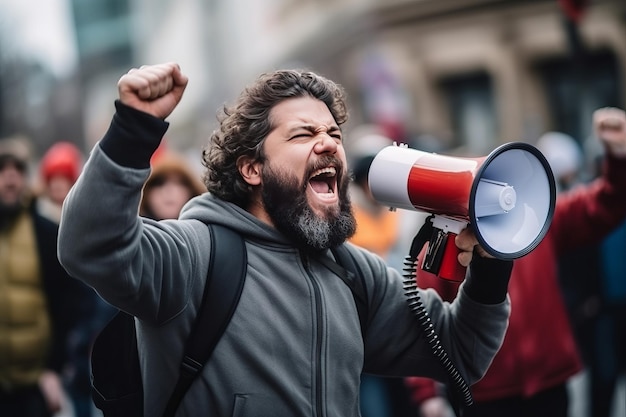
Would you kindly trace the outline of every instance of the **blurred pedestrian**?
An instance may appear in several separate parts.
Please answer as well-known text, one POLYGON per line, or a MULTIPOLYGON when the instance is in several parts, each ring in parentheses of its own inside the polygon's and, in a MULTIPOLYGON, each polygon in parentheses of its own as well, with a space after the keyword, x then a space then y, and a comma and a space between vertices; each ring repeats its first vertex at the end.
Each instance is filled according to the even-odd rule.
MULTIPOLYGON (((620 404, 616 399, 620 378, 626 374, 626 256, 626 222, 624 222, 600 243, 589 250, 586 254, 576 253, 570 254, 562 265, 563 278, 576 272, 580 278, 574 292, 565 278, 562 282, 566 289, 570 308, 570 312, 585 366, 585 403, 588 407, 588 415, 594 417, 609 417, 615 415, 614 404, 620 404)), ((605 153, 603 149, 597 146, 592 137, 584 143, 588 162, 586 176, 592 180, 600 175, 605 153)))
POLYGON ((70 142, 60 141, 52 145, 44 154, 40 162, 39 170, 40 176, 40 185, 41 189, 37 201, 37 210, 44 216, 58 224, 60 220, 62 204, 70 189, 77 179, 82 169, 83 159, 82 153, 77 146, 70 142))
POLYGON ((36 209, 36 203, 29 185, 30 143, 22 137, 0 138, 0 416, 39 417, 50 416, 64 408, 65 395, 61 378, 65 369, 71 366, 67 345, 68 335, 77 321, 76 304, 67 300, 77 300, 84 284, 69 277, 57 260, 57 224, 42 216, 36 209))
MULTIPOLYGON (((472 386, 474 404, 464 410, 463 417, 483 417, 502 416, 567 417, 569 403, 567 384, 571 377, 582 371, 582 364, 580 354, 570 323, 559 284, 559 260, 562 255, 582 246, 600 242, 626 218, 626 112, 615 108, 601 108, 593 113, 594 134, 606 149, 603 174, 590 183, 559 193, 551 226, 541 243, 529 254, 515 261, 510 286, 512 310, 508 329, 502 346, 496 355, 484 378, 472 386)), ((420 286, 438 288, 442 280, 430 277, 423 270, 418 277, 420 286)), ((423 389, 423 384, 412 384, 415 391, 423 389)))
POLYGON ((595 417, 606 417, 615 416, 615 403, 624 406, 624 396, 617 397, 619 381, 626 376, 626 255, 626 222, 624 222, 601 243, 599 250, 600 267, 598 272, 601 277, 598 296, 597 313, 593 318, 591 335, 593 343, 589 347, 588 354, 584 356, 589 378, 589 398, 590 416, 595 417))
POLYGON ((584 159, 581 146, 573 137, 564 133, 552 131, 544 133, 537 141, 536 146, 546 158, 552 170, 556 183, 557 191, 566 191, 580 184, 584 177, 584 159))
POLYGON ((182 208, 190 199, 207 191, 200 178, 200 174, 195 172, 190 166, 189 162, 178 152, 171 150, 163 150, 152 158, 150 175, 144 186, 140 206, 140 215, 157 220, 178 218, 182 208))
MULTIPOLYGON (((391 139, 374 131, 357 137, 352 137, 353 145, 349 150, 349 161, 353 174, 353 181, 350 185, 350 194, 354 216, 357 225, 356 232, 349 240, 353 243, 377 254, 389 263, 391 254, 400 242, 400 221, 401 213, 394 211, 390 211, 388 207, 376 202, 369 188, 368 181, 369 167, 377 152, 393 143, 391 139)), ((361 374, 360 400, 361 416, 366 417, 407 417, 416 415, 417 410, 409 400, 408 392, 402 378, 396 378, 384 377, 371 374, 361 374)), ((407 254, 409 248, 405 248, 407 254)))
MULTIPOLYGON (((89 287, 80 283, 80 295, 67 300, 75 305, 77 316, 76 325, 68 335, 67 346, 70 363, 64 371, 63 379, 72 402, 75 417, 91 417, 94 411, 90 387, 91 374, 90 369, 90 351, 95 336, 103 325, 102 310, 106 310, 111 308, 89 287)), ((76 181, 82 169, 83 161, 83 155, 80 149, 73 143, 66 141, 57 141, 44 154, 39 164, 39 189, 36 201, 36 207, 39 213, 58 224, 60 220, 62 205, 69 191, 76 181)))

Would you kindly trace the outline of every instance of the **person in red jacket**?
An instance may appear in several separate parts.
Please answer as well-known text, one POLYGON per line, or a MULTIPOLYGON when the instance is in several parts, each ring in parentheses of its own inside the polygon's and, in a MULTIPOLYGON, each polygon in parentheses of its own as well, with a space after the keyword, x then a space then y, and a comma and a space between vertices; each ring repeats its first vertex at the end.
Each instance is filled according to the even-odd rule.
MULTIPOLYGON (((474 404, 463 409, 463 417, 527 416, 566 417, 568 413, 567 381, 582 370, 582 363, 559 286, 558 273, 558 260, 560 256, 576 248, 599 242, 626 218, 626 112, 615 108, 600 108, 593 113, 594 133, 606 149, 603 174, 591 183, 560 193, 556 201, 554 216, 549 231, 534 251, 515 261, 509 286, 512 310, 508 329, 502 346, 484 377, 471 388, 474 404)), ((449 283, 420 270, 418 274, 419 287, 436 287, 444 298, 454 298, 449 283)), ((416 400, 422 401, 435 393, 432 381, 419 378, 406 380, 416 400)))

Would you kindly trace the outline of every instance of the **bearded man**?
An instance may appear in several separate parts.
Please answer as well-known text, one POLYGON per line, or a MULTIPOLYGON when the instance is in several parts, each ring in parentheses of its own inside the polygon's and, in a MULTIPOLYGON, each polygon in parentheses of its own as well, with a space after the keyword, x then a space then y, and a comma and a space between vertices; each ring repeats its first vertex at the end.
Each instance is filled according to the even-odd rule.
MULTIPOLYGON (((338 84, 308 71, 280 70, 262 75, 244 90, 234 105, 225 108, 203 154, 205 184, 209 192, 190 200, 177 220, 154 221, 137 216, 142 187, 149 175, 150 158, 168 128, 167 118, 180 101, 188 81, 176 63, 166 63, 129 70, 118 82, 119 97, 111 126, 93 151, 63 210, 59 242, 59 258, 70 274, 92 285, 110 303, 135 316, 144 391, 144 416, 161 416, 179 372, 185 341, 201 300, 209 263, 211 239, 206 224, 219 224, 235 230, 244 238, 247 255, 247 276, 237 309, 210 359, 181 402, 176 416, 359 416, 359 382, 362 371, 384 375, 425 375, 441 380, 446 378, 444 368, 437 362, 405 299, 401 275, 372 253, 344 242, 356 231, 348 194, 349 175, 340 127, 348 120, 344 92, 338 84), (344 244, 359 267, 366 290, 369 315, 363 335, 352 292, 319 258, 332 258, 331 248, 344 244)), ((443 345, 463 377, 470 383, 481 378, 502 342, 510 308, 506 290, 513 262, 490 259, 469 228, 458 234, 459 263, 470 268, 460 296, 451 304, 444 303, 433 291, 419 291, 443 345)))

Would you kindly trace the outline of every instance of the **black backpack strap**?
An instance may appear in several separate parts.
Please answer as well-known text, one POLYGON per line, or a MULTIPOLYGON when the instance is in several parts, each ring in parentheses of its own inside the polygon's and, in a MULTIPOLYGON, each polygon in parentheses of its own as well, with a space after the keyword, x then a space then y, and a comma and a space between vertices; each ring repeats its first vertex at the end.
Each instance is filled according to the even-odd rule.
POLYGON ((203 300, 186 346, 185 355, 181 366, 179 378, 163 414, 164 417, 173 417, 183 397, 193 381, 208 360, 213 350, 227 326, 238 304, 243 287, 247 271, 247 255, 244 240, 238 233, 228 228, 217 225, 209 225, 211 237, 211 249, 209 267, 203 296, 203 300))
POLYGON ((342 279, 347 286, 351 289, 359 317, 362 335, 364 339, 369 320, 369 307, 367 289, 361 268, 355 260, 345 244, 343 244, 331 249, 337 263, 328 258, 323 256, 319 257, 320 262, 342 279))

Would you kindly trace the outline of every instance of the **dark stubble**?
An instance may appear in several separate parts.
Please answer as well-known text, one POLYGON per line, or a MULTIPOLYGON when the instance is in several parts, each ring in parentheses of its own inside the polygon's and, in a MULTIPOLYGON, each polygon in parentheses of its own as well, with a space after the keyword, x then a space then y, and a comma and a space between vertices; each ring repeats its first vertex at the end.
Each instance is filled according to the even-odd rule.
MULTIPOLYGON (((292 240, 299 247, 307 249, 320 250, 331 248, 341 244, 355 233, 356 224, 348 194, 348 185, 349 179, 344 175, 339 178, 338 186, 339 198, 339 206, 328 207, 321 217, 316 215, 307 201, 306 190, 308 186, 309 173, 318 168, 310 166, 302 182, 295 176, 271 167, 267 162, 263 167, 263 182, 262 199, 265 209, 277 229, 292 240)), ((334 158, 329 158, 340 172, 342 164, 334 158)), ((319 161, 318 166, 328 166, 329 159, 319 161)))

